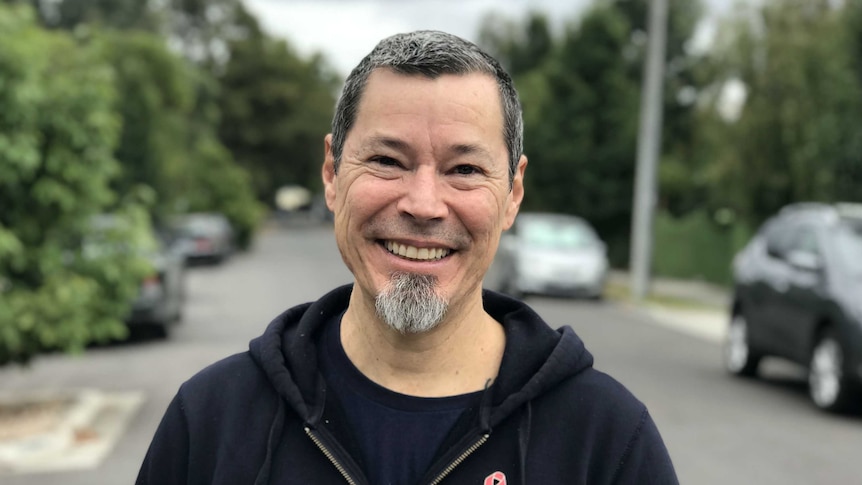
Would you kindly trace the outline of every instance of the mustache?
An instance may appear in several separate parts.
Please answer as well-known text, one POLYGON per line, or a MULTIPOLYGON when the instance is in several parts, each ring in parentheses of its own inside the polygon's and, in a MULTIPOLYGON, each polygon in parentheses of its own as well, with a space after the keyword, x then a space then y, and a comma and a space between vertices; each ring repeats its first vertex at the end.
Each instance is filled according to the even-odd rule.
POLYGON ((364 236, 371 239, 383 239, 404 238, 423 239, 430 240, 456 250, 468 246, 470 239, 464 227, 453 227, 451 223, 446 223, 439 221, 420 222, 409 218, 374 218, 366 223, 363 229, 364 236))

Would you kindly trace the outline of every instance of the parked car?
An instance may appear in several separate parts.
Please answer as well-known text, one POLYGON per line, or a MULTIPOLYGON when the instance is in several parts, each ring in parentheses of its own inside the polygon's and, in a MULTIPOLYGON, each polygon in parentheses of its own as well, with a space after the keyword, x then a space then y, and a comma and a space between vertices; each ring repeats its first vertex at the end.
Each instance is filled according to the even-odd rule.
POLYGON ((504 233, 486 282, 488 287, 519 298, 529 294, 595 298, 602 298, 609 266, 605 244, 586 220, 572 215, 549 213, 520 213, 510 230, 504 233))
POLYGON ((223 214, 211 212, 181 214, 171 220, 168 226, 172 241, 170 243, 179 253, 183 254, 187 262, 191 263, 200 262, 209 262, 218 263, 232 255, 236 249, 235 233, 229 221, 223 214))
MULTIPOLYGON (((147 237, 155 244, 140 254, 149 261, 152 271, 141 282, 137 296, 132 302, 132 308, 125 320, 128 325, 152 325, 159 328, 166 334, 168 327, 181 321, 183 308, 185 303, 185 264, 181 255, 173 251, 161 235, 154 232, 147 237)), ((95 217, 92 223, 93 229, 88 238, 84 241, 85 253, 98 254, 107 251, 128 251, 128 246, 123 243, 99 236, 105 231, 121 223, 115 216, 106 214, 95 217)))
POLYGON ((160 240, 155 251, 147 256, 153 267, 152 273, 144 278, 141 284, 139 293, 132 305, 132 310, 126 321, 130 324, 151 324, 162 328, 165 333, 170 325, 179 323, 182 319, 182 314, 185 301, 185 262, 182 256, 172 251, 160 240))
POLYGON ((829 411, 844 411, 862 407, 862 259, 862 204, 831 204, 805 203, 787 206, 766 222, 733 261, 734 293, 731 318, 724 347, 724 365, 729 372, 741 376, 755 376, 762 357, 775 356, 807 366, 809 397, 818 408, 829 411))

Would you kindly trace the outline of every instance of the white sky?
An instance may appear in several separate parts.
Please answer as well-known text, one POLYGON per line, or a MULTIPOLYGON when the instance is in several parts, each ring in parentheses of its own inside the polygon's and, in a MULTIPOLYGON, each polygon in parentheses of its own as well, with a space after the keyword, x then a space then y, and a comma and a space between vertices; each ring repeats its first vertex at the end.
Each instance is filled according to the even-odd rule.
MULTIPOLYGON (((273 35, 287 38, 289 43, 301 53, 322 52, 342 75, 346 75, 382 38, 396 33, 422 29, 443 30, 475 42, 481 20, 485 14, 493 11, 511 18, 519 18, 532 9, 547 12, 549 17, 562 23, 572 19, 587 6, 592 5, 592 0, 245 0, 246 5, 260 20, 265 30, 273 35)), ((729 9, 734 0, 704 0, 711 11, 725 12, 729 9)), ((705 28, 700 37, 708 37, 711 29, 705 28)))

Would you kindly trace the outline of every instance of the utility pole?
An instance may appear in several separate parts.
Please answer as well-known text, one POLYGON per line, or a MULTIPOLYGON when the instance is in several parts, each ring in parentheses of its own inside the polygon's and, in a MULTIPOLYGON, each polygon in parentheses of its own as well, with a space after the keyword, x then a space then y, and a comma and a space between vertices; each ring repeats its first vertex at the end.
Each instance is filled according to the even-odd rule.
POLYGON ((632 238, 630 257, 631 292, 634 299, 639 302, 647 295, 650 277, 652 257, 654 212, 657 200, 657 168, 661 145, 663 94, 663 83, 665 60, 668 0, 650 0, 648 34, 648 50, 644 73, 642 92, 633 213, 632 238))

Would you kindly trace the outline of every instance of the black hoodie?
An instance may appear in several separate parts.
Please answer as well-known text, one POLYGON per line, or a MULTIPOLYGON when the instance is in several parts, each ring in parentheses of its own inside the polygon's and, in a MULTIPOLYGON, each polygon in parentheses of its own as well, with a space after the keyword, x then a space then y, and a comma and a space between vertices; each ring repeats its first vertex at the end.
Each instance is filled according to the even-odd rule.
MULTIPOLYGON (((484 392, 481 405, 465 413, 444 442, 421 484, 532 485, 571 484, 678 484, 667 450, 645 406, 612 378, 592 368, 593 358, 569 326, 554 331, 524 303, 487 291, 483 294, 485 310, 505 327, 506 346, 497 380, 484 392)), ((137 484, 164 485, 369 484, 356 460, 357 455, 336 399, 327 398, 326 385, 317 368, 317 340, 321 326, 346 310, 352 286, 336 289, 316 302, 295 307, 273 320, 263 335, 251 342, 249 351, 229 357, 206 368, 181 386, 160 424, 141 469, 137 484)))

